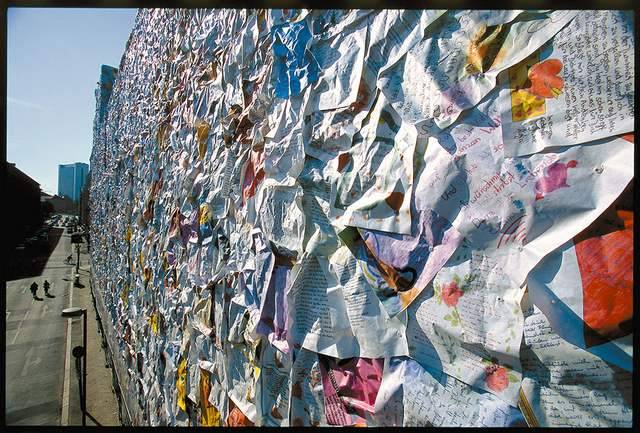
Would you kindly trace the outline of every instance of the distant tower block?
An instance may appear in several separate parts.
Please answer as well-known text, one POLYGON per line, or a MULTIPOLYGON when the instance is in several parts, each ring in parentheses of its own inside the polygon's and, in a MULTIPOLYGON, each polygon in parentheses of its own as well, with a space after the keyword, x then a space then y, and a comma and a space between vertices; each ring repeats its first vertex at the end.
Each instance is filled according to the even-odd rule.
POLYGON ((58 195, 67 197, 76 202, 80 199, 80 195, 83 187, 87 179, 89 168, 88 164, 77 162, 70 164, 63 164, 59 165, 58 188, 58 195))

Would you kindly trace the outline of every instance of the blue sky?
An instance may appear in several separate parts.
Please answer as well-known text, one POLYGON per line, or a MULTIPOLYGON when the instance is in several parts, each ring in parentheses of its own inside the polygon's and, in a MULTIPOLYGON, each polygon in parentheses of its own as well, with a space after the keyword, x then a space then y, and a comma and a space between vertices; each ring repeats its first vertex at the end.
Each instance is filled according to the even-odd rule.
POLYGON ((94 91, 100 74, 100 64, 118 67, 137 14, 137 9, 8 8, 7 16, 7 160, 41 184, 41 189, 50 193, 57 193, 58 164, 77 162, 90 163, 95 105, 94 91))

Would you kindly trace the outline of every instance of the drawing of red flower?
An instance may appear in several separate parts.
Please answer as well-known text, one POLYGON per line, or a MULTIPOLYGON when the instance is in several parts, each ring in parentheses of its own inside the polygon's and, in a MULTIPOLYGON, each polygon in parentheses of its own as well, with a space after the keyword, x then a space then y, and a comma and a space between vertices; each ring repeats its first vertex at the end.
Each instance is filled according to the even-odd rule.
POLYGON ((441 294, 443 302, 449 307, 455 307, 457 304, 459 299, 464 293, 458 286, 458 285, 455 281, 451 281, 451 282, 443 285, 441 294))
POLYGON ((509 380, 506 369, 495 364, 491 364, 485 368, 485 381, 488 387, 493 390, 498 392, 502 391, 508 387, 509 383, 509 380))
POLYGON ((564 86, 564 80, 557 75, 561 70, 563 66, 562 62, 557 59, 548 59, 532 66, 529 70, 528 77, 531 82, 531 87, 526 90, 535 95, 544 97, 545 98, 555 98, 559 96, 564 86))

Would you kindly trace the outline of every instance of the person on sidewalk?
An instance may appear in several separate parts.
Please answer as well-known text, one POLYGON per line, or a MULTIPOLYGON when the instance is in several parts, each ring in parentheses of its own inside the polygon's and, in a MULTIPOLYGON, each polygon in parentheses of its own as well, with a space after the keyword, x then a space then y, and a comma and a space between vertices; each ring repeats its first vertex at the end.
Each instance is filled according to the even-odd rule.
POLYGON ((30 287, 31 292, 34 299, 37 299, 37 292, 38 286, 36 282, 34 281, 30 287))
POLYGON ((43 284, 45 295, 46 296, 51 298, 56 296, 50 294, 49 292, 50 284, 46 279, 43 284))

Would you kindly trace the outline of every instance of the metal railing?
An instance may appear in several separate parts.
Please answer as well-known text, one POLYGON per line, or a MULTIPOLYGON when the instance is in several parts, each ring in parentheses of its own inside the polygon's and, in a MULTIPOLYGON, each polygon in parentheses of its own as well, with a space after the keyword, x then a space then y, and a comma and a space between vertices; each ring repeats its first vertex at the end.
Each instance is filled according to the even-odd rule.
POLYGON ((96 318, 101 335, 102 341, 102 346, 105 350, 105 356, 107 364, 111 366, 112 374, 112 388, 117 397, 119 408, 119 416, 121 424, 125 426, 133 426, 133 420, 126 397, 122 391, 120 376, 118 372, 118 368, 115 362, 115 358, 101 319, 103 315, 107 317, 102 298, 94 293, 93 277, 91 274, 90 281, 90 289, 96 314, 96 318), (124 407, 127 413, 121 409, 124 407), (98 303, 97 299, 101 300, 98 303))

